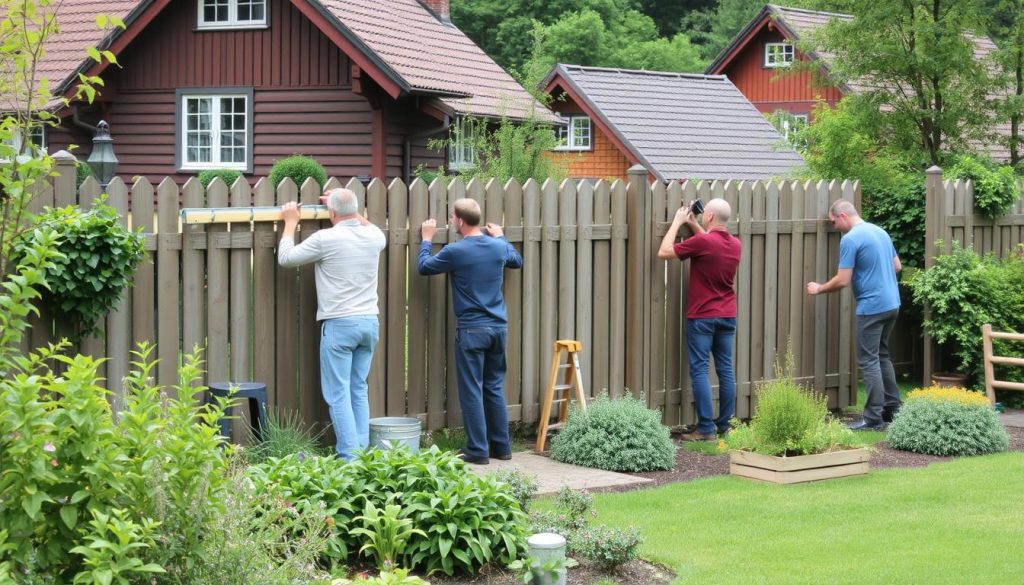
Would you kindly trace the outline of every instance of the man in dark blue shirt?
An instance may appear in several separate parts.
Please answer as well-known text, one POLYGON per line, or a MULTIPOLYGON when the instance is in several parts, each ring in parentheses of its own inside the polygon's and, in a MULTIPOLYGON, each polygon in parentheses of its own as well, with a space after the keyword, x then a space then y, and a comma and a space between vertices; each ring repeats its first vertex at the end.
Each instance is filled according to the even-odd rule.
POLYGON ((431 256, 431 242, 436 230, 436 219, 427 219, 421 226, 422 241, 418 259, 418 270, 421 275, 450 274, 453 308, 457 319, 455 357, 460 403, 467 439, 462 455, 465 461, 476 464, 488 464, 490 457, 506 460, 511 458, 507 411, 503 387, 506 369, 507 313, 502 293, 504 268, 522 268, 522 257, 504 237, 502 227, 488 222, 482 231, 480 227, 481 211, 478 202, 469 198, 455 201, 450 220, 463 239, 446 246, 436 255, 431 256))

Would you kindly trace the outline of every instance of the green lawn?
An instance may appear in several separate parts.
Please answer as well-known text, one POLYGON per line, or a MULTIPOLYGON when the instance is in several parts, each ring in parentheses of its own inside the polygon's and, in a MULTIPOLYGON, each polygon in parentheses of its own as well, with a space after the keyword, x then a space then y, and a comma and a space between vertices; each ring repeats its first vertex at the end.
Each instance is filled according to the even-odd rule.
POLYGON ((725 476, 631 492, 596 496, 597 521, 617 526, 638 525, 645 539, 640 556, 667 566, 679 576, 674 583, 719 584, 965 584, 1022 584, 1024 575, 1024 452, 955 460, 921 469, 890 469, 855 478, 788 486, 775 486, 725 476))

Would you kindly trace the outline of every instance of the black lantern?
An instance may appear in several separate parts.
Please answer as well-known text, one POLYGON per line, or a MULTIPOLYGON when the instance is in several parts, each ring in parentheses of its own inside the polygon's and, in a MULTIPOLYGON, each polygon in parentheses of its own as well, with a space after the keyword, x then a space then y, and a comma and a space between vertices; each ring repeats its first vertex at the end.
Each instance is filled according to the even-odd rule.
POLYGON ((100 121, 97 126, 97 130, 93 140, 93 146, 92 151, 87 161, 100 183, 102 188, 105 189, 114 176, 119 162, 113 151, 113 140, 110 135, 108 122, 100 121))

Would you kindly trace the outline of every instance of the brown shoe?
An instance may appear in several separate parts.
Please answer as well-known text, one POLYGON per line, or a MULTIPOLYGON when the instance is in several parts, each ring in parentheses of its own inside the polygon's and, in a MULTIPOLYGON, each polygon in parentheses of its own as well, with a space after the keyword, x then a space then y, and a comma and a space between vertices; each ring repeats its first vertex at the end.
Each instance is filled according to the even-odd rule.
POLYGON ((702 433, 696 430, 692 432, 683 434, 679 437, 684 441, 701 441, 714 442, 718 439, 716 433, 702 433))

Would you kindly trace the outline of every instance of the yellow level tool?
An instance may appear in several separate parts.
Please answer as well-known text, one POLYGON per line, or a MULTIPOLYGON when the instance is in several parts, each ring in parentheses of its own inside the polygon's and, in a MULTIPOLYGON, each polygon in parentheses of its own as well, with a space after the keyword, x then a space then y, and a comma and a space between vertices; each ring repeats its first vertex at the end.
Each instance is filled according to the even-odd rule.
MULTIPOLYGON (((183 224, 206 224, 219 223, 279 221, 284 220, 281 206, 255 207, 183 208, 181 214, 183 224)), ((323 205, 299 205, 300 220, 325 220, 330 218, 327 206, 323 205)))

